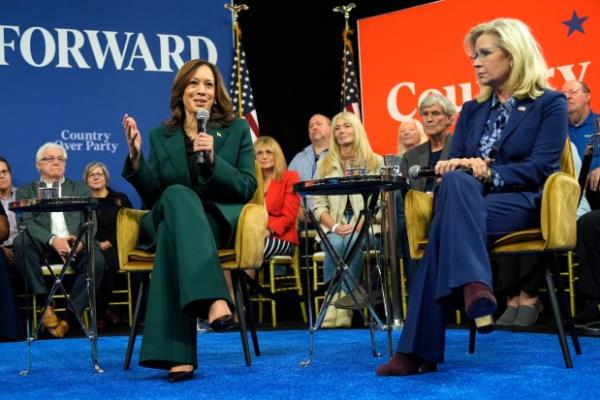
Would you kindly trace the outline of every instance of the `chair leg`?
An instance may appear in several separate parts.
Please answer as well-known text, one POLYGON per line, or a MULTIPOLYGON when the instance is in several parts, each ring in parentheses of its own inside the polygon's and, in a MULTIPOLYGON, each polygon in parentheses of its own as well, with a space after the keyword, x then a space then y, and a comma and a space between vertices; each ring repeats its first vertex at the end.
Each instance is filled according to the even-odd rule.
POLYGON ((251 358, 247 336, 246 319, 246 308, 243 295, 242 283, 243 277, 240 276, 246 272, 240 270, 231 270, 231 277, 233 282, 237 315, 238 315, 242 345, 246 364, 248 367, 251 366, 251 358))
POLYGON ((575 290, 574 265, 574 254, 572 250, 567 253, 567 272, 568 280, 569 294, 570 312, 571 316, 575 316, 576 312, 575 305, 576 307, 575 290))
POLYGON ((470 321, 469 336, 469 348, 468 350, 469 354, 474 354, 475 350, 476 336, 476 326, 474 321, 470 321))
POLYGON ((132 299, 132 293, 131 276, 131 272, 127 272, 126 274, 127 284, 127 288, 128 310, 128 319, 129 327, 131 328, 133 320, 132 299))
POLYGON ((549 259, 546 263, 545 275, 549 298, 550 298, 552 309, 558 332, 559 340, 566 368, 573 368, 573 366, 565 335, 561 314, 556 294, 553 280, 554 278, 549 265, 554 261, 549 259))
POLYGON ((128 370, 130 366, 131 359, 135 344, 135 341, 139 324, 139 313, 143 296, 144 289, 146 278, 144 278, 140 284, 134 310, 132 323, 130 329, 130 333, 124 362, 123 366, 123 370, 128 370))
MULTIPOLYGON (((273 259, 269 263, 269 272, 270 280, 269 285, 270 291, 273 296, 275 295, 276 289, 275 271, 276 265, 273 259)), ((270 300, 271 306, 272 328, 276 328, 277 326, 276 299, 272 298, 270 300)))
POLYGON ((255 322, 253 309, 250 300, 246 278, 245 272, 240 274, 241 280, 242 294, 244 298, 244 303, 246 311, 247 317, 247 323, 250 330, 251 337, 253 344, 254 351, 256 356, 261 356, 257 334, 256 326, 255 322))
MULTIPOLYGON (((294 271, 295 280, 297 289, 298 296, 302 297, 303 295, 302 283, 300 275, 300 269, 298 264, 292 264, 292 267, 294 271)), ((306 323, 308 322, 307 316, 306 303, 302 301, 298 303, 300 303, 301 316, 302 314, 303 322, 306 323)))
MULTIPOLYGON (((259 305, 258 314, 258 319, 259 323, 263 323, 264 317, 264 303, 265 299, 259 292, 258 299, 258 307, 259 305)), ((264 268, 260 268, 257 273, 258 281, 257 279, 258 284, 262 287, 264 287, 264 268)))
POLYGON ((552 269, 552 273, 555 278, 557 290, 557 295, 559 303, 561 307, 561 311, 564 315, 565 325, 569 332, 574 347, 577 355, 581 355, 582 353, 581 347, 578 336, 575 329, 572 317, 565 298, 565 291, 564 286, 560 278, 560 274, 558 260, 556 253, 554 253, 550 265, 552 269))

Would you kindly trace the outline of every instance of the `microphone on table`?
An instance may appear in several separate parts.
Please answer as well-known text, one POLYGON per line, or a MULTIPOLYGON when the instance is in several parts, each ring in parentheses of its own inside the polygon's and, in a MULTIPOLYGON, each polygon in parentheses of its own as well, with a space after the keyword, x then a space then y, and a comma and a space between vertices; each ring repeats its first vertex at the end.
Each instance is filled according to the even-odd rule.
MULTIPOLYGON (((204 108, 200 108, 197 112, 196 117, 197 119, 198 133, 202 132, 207 133, 207 125, 210 115, 210 111, 204 108)), ((209 158, 208 151, 203 150, 196 153, 196 164, 205 164, 209 163, 209 158)))
MULTIPOLYGON (((436 173, 434 168, 424 166, 416 165, 412 165, 408 171, 408 175, 410 179, 415 179, 427 177, 437 177, 440 176, 436 173)), ((454 170, 461 171, 472 174, 472 169, 467 167, 459 167, 454 170)))

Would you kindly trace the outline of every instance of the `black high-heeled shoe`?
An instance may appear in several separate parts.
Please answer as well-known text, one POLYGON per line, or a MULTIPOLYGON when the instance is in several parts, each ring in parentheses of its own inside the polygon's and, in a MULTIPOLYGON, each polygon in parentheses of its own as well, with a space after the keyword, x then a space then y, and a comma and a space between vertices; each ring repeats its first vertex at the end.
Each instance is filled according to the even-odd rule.
POLYGON ((215 332, 221 332, 234 330, 238 329, 238 325, 233 316, 234 315, 225 315, 214 320, 213 322, 209 323, 210 328, 215 332))
POLYGON ((167 379, 169 383, 174 383, 183 381, 190 380, 194 377, 194 371, 192 370, 190 371, 180 371, 168 372, 168 374, 167 379))

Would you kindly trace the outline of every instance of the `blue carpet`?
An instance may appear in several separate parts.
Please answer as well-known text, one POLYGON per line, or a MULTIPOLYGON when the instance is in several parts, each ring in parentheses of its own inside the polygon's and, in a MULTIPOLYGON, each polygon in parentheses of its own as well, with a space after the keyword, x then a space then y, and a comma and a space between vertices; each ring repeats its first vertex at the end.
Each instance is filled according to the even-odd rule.
MULTIPOLYGON (((33 399, 110 399, 114 398, 175 399, 275 399, 282 400, 305 399, 362 399, 409 398, 414 399, 515 398, 594 398, 599 391, 600 339, 582 338, 583 356, 573 356, 575 369, 565 370, 556 335, 534 333, 515 333, 502 331, 477 338, 477 349, 474 355, 467 354, 468 331, 451 329, 447 333, 446 363, 441 365, 439 372, 402 378, 381 378, 375 376, 374 369, 385 360, 372 357, 368 330, 348 330, 320 331, 316 334, 314 362, 310 367, 300 368, 297 364, 306 357, 309 343, 307 331, 278 331, 258 332, 263 356, 254 358, 252 367, 245 366, 238 333, 199 335, 199 368, 194 380, 173 385, 166 383, 164 371, 147 369, 137 366, 137 350, 130 371, 124 372, 121 368, 127 337, 103 337, 99 339, 100 362, 107 372, 98 375, 93 372, 89 352, 89 342, 84 339, 42 340, 32 343, 33 370, 30 376, 19 376, 18 372, 27 366, 27 346, 24 342, 0 344, 0 398, 33 399)), ((377 334, 379 350, 385 350, 385 333, 377 334)), ((395 344, 398 336, 397 331, 394 335, 395 344)))

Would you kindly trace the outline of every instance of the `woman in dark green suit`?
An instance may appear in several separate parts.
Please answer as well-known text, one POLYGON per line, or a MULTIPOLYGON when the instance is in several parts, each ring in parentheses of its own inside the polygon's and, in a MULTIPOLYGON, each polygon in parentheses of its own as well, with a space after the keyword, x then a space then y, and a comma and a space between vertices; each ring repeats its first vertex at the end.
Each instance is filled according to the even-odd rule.
POLYGON ((234 323, 231 314, 232 301, 229 297, 217 250, 231 242, 237 221, 243 205, 252 198, 257 186, 254 171, 254 154, 249 128, 245 120, 236 118, 219 71, 212 63, 193 59, 182 66, 174 80, 170 98, 171 119, 149 133, 150 151, 146 160, 141 153, 141 134, 134 119, 126 114, 123 123, 129 146, 129 153, 122 174, 137 190, 145 206, 152 210, 142 219, 142 237, 140 247, 156 251, 139 365, 152 368, 167 369, 169 382, 191 379, 197 366, 196 343, 196 317, 207 318, 214 330, 224 330, 232 327, 234 323), (196 116, 201 107, 211 112, 206 132, 199 132, 196 116), (197 155, 203 152, 205 163, 199 163, 197 155))

